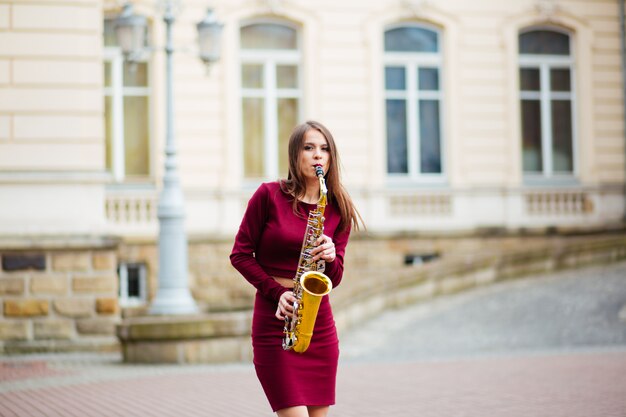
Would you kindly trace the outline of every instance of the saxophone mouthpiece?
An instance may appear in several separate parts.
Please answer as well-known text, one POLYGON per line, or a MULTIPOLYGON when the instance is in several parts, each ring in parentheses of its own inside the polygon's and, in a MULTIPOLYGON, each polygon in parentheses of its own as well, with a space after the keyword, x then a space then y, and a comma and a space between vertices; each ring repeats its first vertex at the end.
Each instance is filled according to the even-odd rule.
POLYGON ((315 165, 316 175, 319 177, 324 175, 323 169, 321 165, 315 165))

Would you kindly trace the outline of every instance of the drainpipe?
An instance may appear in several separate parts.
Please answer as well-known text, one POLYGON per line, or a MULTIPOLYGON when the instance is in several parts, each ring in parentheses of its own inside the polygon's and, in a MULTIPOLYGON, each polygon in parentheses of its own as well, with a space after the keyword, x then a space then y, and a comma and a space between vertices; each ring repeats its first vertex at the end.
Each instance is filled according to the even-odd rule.
POLYGON ((622 66, 623 96, 623 102, 624 112, 623 116, 624 126, 624 145, 625 165, 624 169, 625 173, 624 186, 625 198, 625 207, 623 219, 626 223, 626 39, 625 16, 625 0, 618 0, 620 15, 620 27, 621 49, 622 66))

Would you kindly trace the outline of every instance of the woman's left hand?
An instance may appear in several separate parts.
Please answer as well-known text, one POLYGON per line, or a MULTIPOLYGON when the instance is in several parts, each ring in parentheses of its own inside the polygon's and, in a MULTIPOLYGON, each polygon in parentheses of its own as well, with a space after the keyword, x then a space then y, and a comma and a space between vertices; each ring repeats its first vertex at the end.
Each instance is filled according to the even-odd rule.
POLYGON ((310 252, 313 256, 312 261, 314 262, 321 259, 327 262, 333 262, 336 257, 335 247, 334 243, 330 237, 325 235, 321 235, 316 242, 317 247, 310 252))

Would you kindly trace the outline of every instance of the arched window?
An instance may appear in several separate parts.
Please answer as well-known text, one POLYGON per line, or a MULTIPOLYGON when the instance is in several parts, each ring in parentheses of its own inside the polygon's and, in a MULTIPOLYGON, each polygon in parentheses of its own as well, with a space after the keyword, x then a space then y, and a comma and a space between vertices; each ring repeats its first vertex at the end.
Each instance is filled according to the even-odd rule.
POLYGON ((387 157, 387 170, 390 175, 417 179, 433 175, 438 176, 443 173, 442 154, 441 117, 442 88, 441 83, 441 59, 439 34, 437 30, 419 25, 412 25, 392 28, 384 33, 385 91, 386 111, 387 157))
POLYGON ((562 32, 546 29, 537 29, 523 32, 519 35, 519 52, 523 172, 530 176, 537 175, 548 177, 564 174, 572 174, 575 170, 573 112, 574 93, 572 79, 572 58, 570 52, 570 36, 562 32))
POLYGON ((300 119, 301 107, 301 78, 299 42, 299 35, 297 30, 290 26, 274 23, 254 23, 240 28, 241 62, 241 88, 244 178, 269 178, 286 177, 288 169, 287 164, 287 146, 290 132, 300 119))

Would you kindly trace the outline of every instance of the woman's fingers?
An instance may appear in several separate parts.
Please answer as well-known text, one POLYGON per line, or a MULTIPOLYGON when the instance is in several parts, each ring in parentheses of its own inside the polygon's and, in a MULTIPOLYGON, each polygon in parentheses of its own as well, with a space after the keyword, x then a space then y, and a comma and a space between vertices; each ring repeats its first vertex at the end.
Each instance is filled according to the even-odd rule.
POLYGON ((279 320, 284 320, 286 315, 288 317, 293 317, 293 311, 294 309, 293 304, 296 300, 295 297, 291 291, 284 292, 280 297, 275 315, 279 320))
POLYGON ((313 256, 312 261, 314 262, 320 259, 330 262, 334 261, 336 255, 335 250, 335 246, 331 238, 323 234, 316 242, 317 247, 312 250, 311 253, 313 256))

